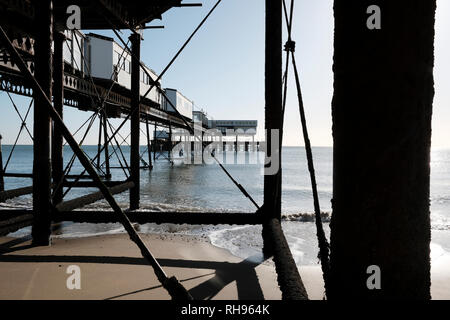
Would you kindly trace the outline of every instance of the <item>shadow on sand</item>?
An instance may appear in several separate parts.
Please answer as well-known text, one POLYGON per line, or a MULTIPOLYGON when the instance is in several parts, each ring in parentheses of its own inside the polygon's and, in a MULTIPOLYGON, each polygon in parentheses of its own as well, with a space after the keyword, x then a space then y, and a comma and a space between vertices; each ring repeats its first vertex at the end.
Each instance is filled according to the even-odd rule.
MULTIPOLYGON (((262 300, 264 297, 255 268, 265 260, 260 256, 252 256, 238 263, 209 261, 171 259, 157 259, 161 266, 166 267, 215 270, 211 273, 178 281, 183 282, 209 276, 214 275, 213 277, 190 289, 189 292, 196 300, 208 300, 213 298, 225 287, 236 280, 238 300, 262 300)), ((11 253, 27 249, 33 247, 30 245, 15 246, 29 240, 25 238, 22 239, 15 239, 11 241, 0 245, 0 262, 35 263, 85 263, 106 264, 129 265, 148 265, 147 261, 143 258, 132 257, 96 256, 80 256, 66 255, 62 256, 50 255, 15 255, 11 253)), ((114 299, 137 293, 156 289, 161 287, 161 285, 156 286, 122 294, 106 299, 114 299)))

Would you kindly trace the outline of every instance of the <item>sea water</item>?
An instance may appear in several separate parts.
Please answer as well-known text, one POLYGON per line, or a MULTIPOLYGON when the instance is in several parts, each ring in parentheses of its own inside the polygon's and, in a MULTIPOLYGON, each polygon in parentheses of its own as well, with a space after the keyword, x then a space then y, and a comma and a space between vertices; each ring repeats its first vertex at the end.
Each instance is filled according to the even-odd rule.
MULTIPOLYGON (((163 155, 154 162, 154 170, 141 170, 141 210, 147 211, 232 212, 253 212, 257 209, 239 190, 217 164, 184 164, 180 159, 171 165, 163 155)), ((283 185, 282 200, 283 228, 294 257, 298 265, 313 265, 318 263, 318 250, 315 227, 313 220, 313 200, 304 147, 284 147, 283 152, 283 185)), ((450 252, 450 150, 432 150, 431 159, 431 191, 432 259, 436 259, 450 252)), ((164 225, 147 224, 140 226, 140 232, 153 233, 178 233, 208 237, 213 244, 228 250, 235 255, 244 258, 260 253, 262 247, 261 226, 198 226, 163 224, 164 225)), ((264 179, 262 166, 264 154, 255 152, 227 152, 224 165, 233 177, 243 186, 260 206, 263 201, 263 191, 264 179)), ((331 215, 332 181, 332 147, 314 147, 313 152, 321 210, 331 215)), ((125 232, 120 224, 64 223, 55 233, 56 237, 77 237, 125 232)), ((32 146, 17 146, 7 168, 6 172, 30 173, 32 166, 32 146)), ((6 202, 0 206, 9 208, 14 207, 31 208, 31 196, 23 196, 6 202)), ((5 183, 7 190, 31 184, 31 179, 23 178, 5 178, 5 183)), ((66 199, 71 199, 96 190, 95 188, 74 188, 68 192, 66 199)), ((114 196, 122 208, 127 208, 129 198, 128 191, 114 196)), ((99 210, 110 210, 109 205, 103 200, 84 208, 99 210)), ((126 173, 120 169, 112 169, 113 180, 126 180, 126 173)), ((85 146, 84 151, 93 158, 97 150, 97 146, 85 146)), ((76 174, 83 171, 80 163, 76 160, 70 174, 76 174)), ((7 145, 2 148, 4 165, 12 147, 7 145)), ((72 153, 69 148, 64 148, 65 164, 70 160, 72 153)), ((18 236, 29 234, 31 228, 25 228, 11 235, 18 236)), ((111 159, 111 166, 120 166, 115 153, 111 159)), ((324 228, 329 239, 329 217, 325 219, 324 228)), ((145 147, 140 147, 145 161, 149 162, 145 147)), ((129 159, 129 148, 123 147, 124 158, 129 159)), ((223 153, 216 153, 217 158, 223 161, 223 153)))

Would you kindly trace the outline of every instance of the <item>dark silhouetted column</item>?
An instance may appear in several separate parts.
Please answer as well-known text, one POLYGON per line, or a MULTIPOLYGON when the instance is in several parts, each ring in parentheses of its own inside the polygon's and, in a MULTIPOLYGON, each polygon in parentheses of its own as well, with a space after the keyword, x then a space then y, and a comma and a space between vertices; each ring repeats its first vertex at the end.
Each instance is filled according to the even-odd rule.
POLYGON ((139 34, 135 33, 130 36, 132 55, 131 78, 131 109, 134 111, 131 117, 131 144, 130 155, 131 179, 134 183, 134 187, 130 189, 130 208, 133 210, 138 209, 140 205, 140 155, 139 151, 140 141, 140 91, 140 43, 141 39, 139 34))
MULTIPOLYGON (((34 95, 34 138, 33 187, 33 202, 34 218, 32 230, 33 244, 38 245, 48 245, 50 242, 51 224, 51 155, 50 153, 51 121, 45 105, 46 101, 37 94, 34 95)), ((43 0, 35 8, 35 44, 34 48, 35 68, 35 77, 45 94, 51 99, 52 93, 52 50, 53 8, 51 0, 43 0)))
MULTIPOLYGON (((64 70, 63 47, 65 36, 62 32, 56 32, 54 37, 53 74, 54 86, 53 84, 54 105, 55 109, 59 114, 62 119, 63 117, 64 93, 64 70)), ((52 149, 52 170, 53 180, 55 188, 63 178, 63 136, 56 126, 53 126, 52 149)), ((57 204, 61 202, 63 197, 63 188, 59 188, 54 190, 53 203, 57 204)))
POLYGON ((435 0, 364 1, 334 0, 335 25, 334 62, 334 95, 332 104, 334 145, 333 208, 331 224, 331 272, 329 298, 396 299, 430 299, 430 209, 429 205, 431 124, 433 93, 433 55, 435 0), (379 5, 381 16, 381 29, 368 29, 366 21, 374 12, 366 13, 369 5, 379 5), (367 284, 375 285, 375 272, 367 268, 374 265, 380 268, 381 289, 369 290, 367 284))

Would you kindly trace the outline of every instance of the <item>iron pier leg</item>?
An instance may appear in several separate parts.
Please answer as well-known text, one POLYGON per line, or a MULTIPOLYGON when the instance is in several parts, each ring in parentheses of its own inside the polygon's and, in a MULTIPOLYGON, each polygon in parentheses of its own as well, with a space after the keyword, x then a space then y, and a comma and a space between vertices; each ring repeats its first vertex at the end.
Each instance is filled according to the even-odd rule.
POLYGON ((0 192, 4 191, 4 175, 3 168, 2 151, 2 137, 0 134, 0 192))
POLYGON ((134 187, 130 189, 130 209, 135 210, 139 208, 140 202, 140 155, 139 151, 140 141, 139 142, 140 134, 140 40, 141 42, 140 34, 135 33, 130 36, 132 55, 131 82, 131 110, 134 111, 131 117, 131 150, 130 154, 131 178, 134 183, 134 187))
POLYGON ((148 154, 149 164, 149 169, 152 170, 153 168, 151 153, 151 142, 150 131, 148 117, 146 119, 146 125, 147 143, 148 154))
POLYGON ((433 78, 435 19, 436 1, 428 0, 394 1, 381 5, 381 29, 368 29, 365 23, 361 24, 361 19, 366 19, 367 1, 334 1, 335 28, 334 41, 334 95, 332 100, 333 154, 333 192, 331 226, 331 246, 329 288, 327 295, 330 300, 348 299, 375 300, 426 300, 431 298, 430 255, 431 228, 430 221, 430 153, 432 130, 432 116, 434 89, 433 78), (380 278, 380 289, 369 290, 369 271, 380 278), (411 28, 404 28, 410 21, 415 21, 411 28))
MULTIPOLYGON (((267 131, 266 142, 267 140, 266 157, 279 158, 279 168, 275 174, 264 174, 264 217, 266 221, 275 218, 281 220, 281 155, 280 151, 281 147, 279 141, 271 141, 271 130, 281 130, 282 98, 282 0, 266 0, 266 10, 265 37, 266 41, 265 52, 265 127, 267 131)), ((273 254, 272 249, 266 235, 268 231, 267 226, 263 225, 264 253, 270 256, 273 254)), ((273 159, 266 167, 274 165, 273 159)))
POLYGON ((103 128, 104 144, 105 162, 106 170, 106 174, 105 178, 108 180, 111 179, 110 165, 109 156, 109 148, 107 130, 107 117, 106 112, 103 112, 103 118, 102 116, 103 124, 103 128))
POLYGON ((169 122, 169 148, 168 150, 169 162, 172 162, 172 146, 173 148, 172 141, 172 129, 171 122, 169 122))
MULTIPOLYGON (((35 92, 34 97, 34 128, 33 193, 33 202, 34 218, 32 230, 33 245, 50 245, 51 223, 51 160, 50 147, 51 119, 47 111, 47 101, 35 92)), ((35 41, 35 77, 43 91, 51 101, 52 93, 52 55, 53 23, 53 4, 52 0, 43 0, 35 8, 35 41)))
MULTIPOLYGON (((63 47, 66 36, 61 32, 55 32, 54 43, 53 66, 54 66, 53 75, 54 87, 53 85, 54 105, 56 111, 57 111, 61 118, 63 118, 64 92, 64 70, 63 47)), ((61 131, 53 124, 52 151, 52 170, 53 182, 55 186, 53 198, 53 202, 55 205, 61 202, 63 198, 63 188, 56 188, 57 184, 63 179, 63 137, 61 131)))
POLYGON ((154 129, 153 146, 153 159, 155 162, 156 158, 156 152, 157 142, 156 137, 157 125, 155 121, 154 129))
POLYGON ((103 116, 101 112, 100 111, 99 118, 99 123, 98 138, 98 142, 97 155, 98 155, 97 159, 97 163, 96 168, 97 166, 97 172, 101 173, 100 172, 101 160, 101 156, 102 138, 102 129, 103 131, 102 125, 103 121, 102 120, 103 116))
POLYGON ((202 131, 202 137, 200 151, 201 153, 202 165, 204 161, 204 150, 205 146, 204 137, 204 131, 202 131))

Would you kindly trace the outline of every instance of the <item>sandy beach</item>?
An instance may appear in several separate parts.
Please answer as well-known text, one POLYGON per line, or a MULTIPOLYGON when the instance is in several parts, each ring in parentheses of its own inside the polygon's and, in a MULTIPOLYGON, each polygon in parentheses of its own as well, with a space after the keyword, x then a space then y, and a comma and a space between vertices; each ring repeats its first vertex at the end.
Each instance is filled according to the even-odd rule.
MULTIPOLYGON (((56 299, 71 300, 88 299, 99 300, 134 299, 165 300, 171 298, 157 280, 152 269, 141 256, 135 244, 129 240, 127 234, 114 234, 80 238, 59 238, 53 239, 52 245, 47 247, 31 247, 29 238, 0 237, 0 299, 56 299), (66 283, 68 278, 67 268, 72 265, 79 265, 81 273, 81 289, 68 290, 66 283)), ((277 300, 281 299, 281 293, 278 287, 274 266, 271 260, 261 261, 260 257, 250 257, 244 260, 232 255, 226 250, 211 245, 206 238, 173 234, 167 235, 141 234, 142 237, 169 276, 175 276, 182 283, 195 299, 232 300, 252 300, 256 299, 277 300)), ((432 299, 450 299, 450 276, 448 272, 450 264, 450 256, 441 256, 432 264, 432 299)), ((323 284, 320 266, 304 266, 299 269, 310 299, 319 300, 323 298, 323 284)))
MULTIPOLYGON (((135 244, 124 234, 118 234, 83 238, 55 239, 50 247, 30 247, 30 241, 5 237, 0 239, 0 243, 3 253, 0 257, 0 299, 157 299, 171 299, 166 291, 161 287, 154 274, 152 269, 141 256, 135 244), (81 290, 69 290, 65 284, 70 275, 65 272, 70 265, 78 265, 81 271, 81 290)), ((187 289, 195 299, 281 299, 281 294, 276 283, 276 274, 271 261, 254 262, 250 259, 244 260, 233 256, 225 250, 214 247, 204 239, 186 236, 168 235, 141 235, 169 277, 174 275, 187 289)))

